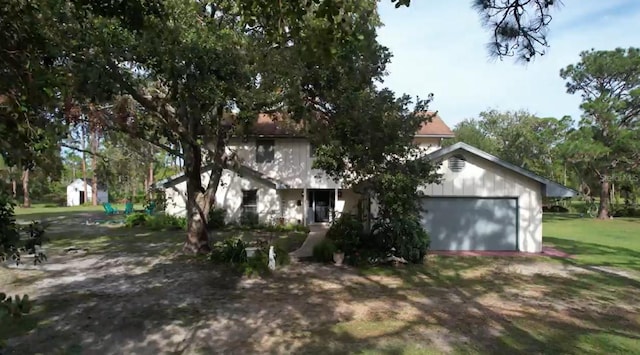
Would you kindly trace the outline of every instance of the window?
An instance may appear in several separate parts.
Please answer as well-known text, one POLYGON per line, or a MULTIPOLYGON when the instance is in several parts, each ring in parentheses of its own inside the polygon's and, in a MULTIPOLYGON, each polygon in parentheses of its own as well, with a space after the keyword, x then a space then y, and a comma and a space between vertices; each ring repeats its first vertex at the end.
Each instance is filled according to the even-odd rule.
POLYGON ((314 143, 310 143, 310 157, 314 158, 316 153, 317 147, 314 143))
POLYGON ((241 224, 246 225, 254 225, 258 223, 258 201, 257 190, 244 190, 242 195, 241 216, 241 224))
POLYGON ((269 140, 261 139, 256 141, 256 163, 268 163, 274 161, 274 144, 275 146, 274 140, 269 140))

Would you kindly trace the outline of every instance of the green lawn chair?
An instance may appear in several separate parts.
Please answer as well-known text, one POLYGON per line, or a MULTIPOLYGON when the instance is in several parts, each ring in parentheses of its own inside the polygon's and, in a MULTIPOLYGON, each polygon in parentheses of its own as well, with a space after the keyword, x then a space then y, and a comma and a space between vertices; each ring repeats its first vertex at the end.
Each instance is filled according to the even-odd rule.
POLYGON ((127 202, 125 206, 124 214, 127 215, 132 214, 134 211, 133 203, 131 202, 127 202))
POLYGON ((153 214, 156 207, 155 201, 151 201, 145 209, 145 213, 149 215, 151 215, 153 214))
POLYGON ((103 206, 104 209, 106 214, 109 215, 114 215, 118 213, 118 212, 117 208, 112 207, 110 203, 104 203, 103 206))

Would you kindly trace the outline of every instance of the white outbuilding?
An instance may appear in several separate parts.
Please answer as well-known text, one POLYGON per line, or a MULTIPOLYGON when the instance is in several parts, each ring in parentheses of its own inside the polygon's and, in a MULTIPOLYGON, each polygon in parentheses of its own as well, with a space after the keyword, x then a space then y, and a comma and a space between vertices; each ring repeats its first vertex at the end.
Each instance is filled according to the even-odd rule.
MULTIPOLYGON (((92 201, 93 191, 93 184, 92 179, 86 179, 86 192, 85 189, 85 184, 83 179, 76 179, 67 186, 67 206, 78 206, 88 202, 92 201)), ((106 187, 99 185, 98 186, 97 196, 98 200, 98 204, 107 203, 108 201, 108 192, 106 187)))

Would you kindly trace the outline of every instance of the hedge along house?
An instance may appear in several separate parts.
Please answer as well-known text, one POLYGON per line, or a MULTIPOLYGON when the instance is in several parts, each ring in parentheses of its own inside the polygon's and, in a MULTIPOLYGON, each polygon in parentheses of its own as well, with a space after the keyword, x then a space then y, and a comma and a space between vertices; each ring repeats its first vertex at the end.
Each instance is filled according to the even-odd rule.
MULTIPOLYGON (((85 182, 81 179, 76 179, 67 186, 67 206, 79 206, 92 201, 93 193, 93 183, 92 179, 86 179, 86 192, 85 189, 85 182)), ((97 199, 98 197, 98 204, 108 203, 108 191, 105 186, 98 184, 97 199)))
MULTIPOLYGON (((351 213, 368 214, 370 205, 353 189, 345 188, 339 183, 330 178, 321 170, 313 169, 314 149, 300 128, 278 117, 262 114, 251 128, 247 137, 232 137, 227 148, 236 153, 241 163, 235 171, 224 170, 216 195, 215 208, 223 208, 226 212, 226 220, 240 222, 248 220, 257 220, 262 223, 291 223, 310 224, 331 222, 338 214, 347 212, 351 213)), ((159 182, 155 185, 164 188, 167 201, 166 213, 186 216, 186 178, 182 173, 159 182)), ((453 137, 453 133, 439 117, 435 115, 431 122, 424 124, 416 134, 415 141, 424 149, 426 153, 440 148, 442 139, 453 137)), ((210 176, 210 166, 203 166, 202 184, 207 184, 210 176)))

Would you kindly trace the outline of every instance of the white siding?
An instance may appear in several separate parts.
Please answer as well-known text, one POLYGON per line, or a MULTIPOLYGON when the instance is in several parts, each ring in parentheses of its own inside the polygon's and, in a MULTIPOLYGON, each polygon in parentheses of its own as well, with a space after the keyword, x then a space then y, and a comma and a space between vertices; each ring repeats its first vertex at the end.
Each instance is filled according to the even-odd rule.
MULTIPOLYGON (((67 186, 67 206, 80 206, 80 192, 84 190, 85 187, 83 179, 77 179, 67 186)), ((97 193, 98 200, 98 204, 108 203, 108 192, 104 190, 99 189, 97 193)), ((92 186, 89 182, 87 185, 87 190, 85 194, 85 202, 89 202, 92 201, 93 194, 92 193, 92 186)))
MULTIPOLYGON (((243 190, 257 189, 258 211, 261 223, 266 223, 275 222, 280 216, 280 199, 276 190, 266 185, 251 179, 244 178, 228 170, 224 170, 221 180, 216 193, 216 198, 215 207, 227 210, 226 221, 237 221, 241 215, 242 194, 243 190)), ((167 201, 166 213, 173 215, 186 216, 186 180, 164 190, 167 201)), ((202 180, 203 186, 207 184, 210 176, 210 172, 202 173, 202 180)))
POLYGON ((500 167, 490 162, 469 154, 465 154, 466 162, 464 168, 459 172, 452 172, 448 166, 448 160, 445 159, 439 171, 443 176, 442 184, 432 184, 425 186, 422 190, 426 195, 435 196, 469 196, 492 197, 513 197, 518 199, 519 250, 526 252, 542 252, 542 188, 539 183, 526 177, 500 167))
POLYGON ((441 142, 442 138, 428 137, 415 137, 414 139, 414 143, 419 145, 424 151, 426 153, 430 153, 441 148, 441 142))

